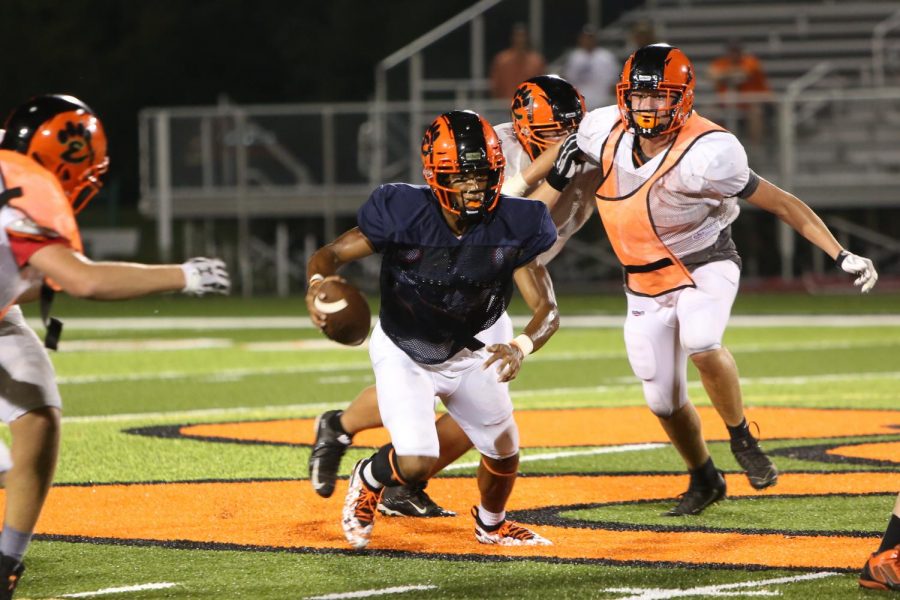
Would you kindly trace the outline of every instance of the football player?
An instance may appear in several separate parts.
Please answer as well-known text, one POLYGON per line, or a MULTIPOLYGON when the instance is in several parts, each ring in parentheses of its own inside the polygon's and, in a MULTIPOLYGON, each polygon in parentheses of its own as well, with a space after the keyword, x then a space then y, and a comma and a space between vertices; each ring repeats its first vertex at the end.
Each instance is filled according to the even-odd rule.
MULTIPOLYGON (((511 103, 511 121, 494 127, 506 159, 505 176, 502 192, 507 195, 522 196, 535 189, 540 180, 531 172, 548 172, 552 166, 560 142, 576 129, 586 111, 582 96, 571 84, 557 76, 543 75, 524 81, 518 86, 511 103)), ((374 385, 363 390, 345 411, 328 411, 318 417, 315 424, 316 438, 309 460, 310 481, 317 493, 326 498, 332 495, 341 458, 357 432, 382 426, 374 385)), ((575 182, 555 199, 551 215, 558 229, 557 243, 540 257, 545 265, 555 257, 569 238, 582 227, 594 211, 593 192, 599 182, 599 169, 588 163, 578 168, 575 182)), ((394 516, 434 517, 451 516, 455 514, 434 502, 426 492, 424 479, 413 486, 399 486, 386 489, 377 508, 382 514, 394 516)), ((450 415, 443 415, 437 423, 441 452, 429 477, 456 460, 472 447, 472 443, 450 415)), ((505 313, 500 320, 511 338, 512 325, 505 313)))
POLYGON ((596 192, 597 205, 608 238, 623 267, 627 309, 624 331, 628 358, 636 376, 642 381, 645 400, 690 470, 690 487, 666 516, 696 515, 726 495, 726 481, 711 459, 701 431, 699 416, 687 396, 686 366, 688 358, 696 366, 708 396, 728 428, 732 452, 755 490, 776 485, 779 472, 750 431, 746 422, 736 364, 722 340, 739 283, 741 262, 729 229, 739 213, 738 197, 771 212, 833 258, 841 269, 857 276, 855 283, 868 293, 878 279, 872 261, 845 251, 807 204, 756 175, 748 166, 746 153, 736 137, 692 110, 695 81, 693 65, 682 51, 666 44, 653 44, 637 50, 626 62, 617 89, 617 105, 594 110, 585 117, 577 133, 566 139, 539 193, 552 203, 553 191, 564 190, 581 157, 598 164, 605 176, 596 192))
POLYGON ((898 495, 892 515, 878 550, 872 554, 865 564, 859 579, 859 585, 865 588, 886 591, 900 592, 900 493, 898 495))
POLYGON ((314 325, 323 327, 328 317, 315 308, 318 287, 343 265, 375 253, 382 254, 380 316, 368 343, 376 381, 378 409, 393 441, 354 466, 341 518, 345 536, 355 549, 369 544, 377 505, 384 489, 423 482, 431 473, 440 454, 433 399, 437 396, 483 457, 477 472, 481 503, 472 510, 479 543, 524 546, 550 543, 539 535, 506 519, 505 506, 516 478, 518 463, 518 432, 507 385, 517 374, 525 357, 545 344, 558 327, 559 318, 549 274, 538 257, 556 242, 556 229, 544 204, 500 194, 505 161, 497 135, 487 121, 472 111, 454 111, 440 115, 428 128, 422 142, 423 174, 428 185, 386 184, 376 189, 358 212, 358 226, 317 251, 308 263, 307 307, 314 325), (513 338, 505 315, 514 281, 533 314, 523 333, 513 338))
POLYGON ((43 318, 48 328, 45 344, 55 349, 62 325, 48 316, 54 290, 62 290, 76 297, 114 301, 153 293, 179 291, 190 294, 228 294, 231 285, 223 261, 199 257, 180 265, 148 265, 114 262, 93 262, 83 255, 76 216, 98 192, 109 163, 106 138, 101 122, 89 107, 72 96, 52 95, 34 98, 14 110, 5 123, 5 134, 0 145, 0 365, 4 382, 0 389, 0 416, 9 426, 12 434, 11 457, 3 446, 0 469, 5 472, 6 504, 0 544, 0 600, 11 598, 25 568, 22 561, 53 478, 59 448, 61 400, 48 355, 35 333, 27 326, 18 303, 40 297, 43 318))

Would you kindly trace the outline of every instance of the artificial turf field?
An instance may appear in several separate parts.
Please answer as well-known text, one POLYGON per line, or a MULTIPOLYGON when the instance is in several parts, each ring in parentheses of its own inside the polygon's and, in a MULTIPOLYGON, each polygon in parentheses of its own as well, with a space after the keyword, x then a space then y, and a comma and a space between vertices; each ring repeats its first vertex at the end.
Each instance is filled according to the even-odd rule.
MULTIPOLYGON (((682 465, 643 401, 629 369, 616 317, 623 311, 621 297, 562 298, 563 327, 545 348, 528 360, 511 388, 520 423, 523 461, 509 508, 513 518, 530 524, 555 543, 548 548, 500 549, 476 544, 467 510, 477 501, 473 452, 431 483, 428 490, 439 503, 460 513, 456 518, 424 520, 378 518, 369 551, 354 552, 345 545, 339 523, 345 480, 329 501, 313 494, 306 467, 314 416, 326 409, 344 407, 372 378, 366 350, 337 347, 302 325, 303 300, 157 299, 115 304, 61 302, 57 313, 68 321, 60 352, 53 356, 66 406, 60 467, 16 598, 100 597, 123 598, 337 598, 393 596, 404 598, 570 598, 651 599, 778 595, 785 598, 878 598, 884 594, 858 591, 855 574, 882 534, 900 484, 900 296, 743 296, 725 341, 739 363, 748 413, 783 473, 779 486, 761 493, 750 489, 729 453, 726 433, 692 372, 690 394, 701 411, 714 460, 726 471, 730 498, 695 518, 672 520, 658 516, 687 485, 682 465), (805 313, 876 315, 877 320, 862 323, 840 316, 806 320, 805 313), (744 320, 747 313, 795 315, 785 322, 744 320), (578 323, 566 315, 594 313, 605 326, 578 323), (186 328, 200 317, 216 317, 201 330, 186 328)), ((343 473, 386 438, 378 431, 358 435, 343 464, 343 473)))

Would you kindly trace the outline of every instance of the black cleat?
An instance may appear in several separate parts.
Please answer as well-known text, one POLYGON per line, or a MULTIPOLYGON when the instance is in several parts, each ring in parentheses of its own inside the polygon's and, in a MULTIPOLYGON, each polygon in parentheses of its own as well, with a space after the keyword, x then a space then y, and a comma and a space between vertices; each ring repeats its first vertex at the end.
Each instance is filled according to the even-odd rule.
POLYGON ((693 516, 698 515, 709 506, 725 497, 727 488, 725 480, 721 471, 718 473, 718 480, 713 486, 699 486, 691 485, 686 492, 679 496, 679 502, 676 506, 660 515, 673 517, 684 516, 693 516))
POLYGON ((436 504, 425 491, 426 483, 422 482, 417 484, 385 488, 377 508, 380 513, 387 516, 434 517, 450 517, 457 516, 455 512, 447 510, 436 504))
POLYGON ((748 434, 749 436, 731 440, 731 450, 737 462, 745 472, 750 484, 754 489, 759 490, 776 485, 779 473, 776 467, 765 453, 755 438, 748 434))
POLYGON ((24 564, 10 557, 0 554, 0 600, 12 600, 14 592, 25 569, 24 564))
POLYGON ((315 442, 309 458, 309 465, 310 481, 316 493, 322 497, 327 498, 333 494, 338 470, 343 456, 352 441, 350 436, 338 432, 329 425, 329 419, 343 411, 328 411, 318 416, 314 425, 315 433, 315 442))

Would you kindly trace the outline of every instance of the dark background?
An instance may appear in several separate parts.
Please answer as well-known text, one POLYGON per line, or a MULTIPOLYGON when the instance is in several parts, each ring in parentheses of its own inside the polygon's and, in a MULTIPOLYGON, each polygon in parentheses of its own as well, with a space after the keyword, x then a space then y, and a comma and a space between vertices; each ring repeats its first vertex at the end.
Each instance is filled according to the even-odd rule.
MULTIPOLYGON (((214 104, 222 93, 237 103, 271 103, 367 100, 372 94, 375 63, 472 4, 471 0, 365 2, 348 0, 310 1, 266 0, 3 0, 0 12, 0 37, 3 41, 0 114, 6 115, 18 104, 37 94, 66 93, 82 98, 102 119, 110 142, 111 170, 97 204, 113 202, 126 208, 136 204, 138 192, 137 165, 137 114, 141 107, 214 104)), ((107 212, 96 207, 82 216, 93 221, 107 212)))

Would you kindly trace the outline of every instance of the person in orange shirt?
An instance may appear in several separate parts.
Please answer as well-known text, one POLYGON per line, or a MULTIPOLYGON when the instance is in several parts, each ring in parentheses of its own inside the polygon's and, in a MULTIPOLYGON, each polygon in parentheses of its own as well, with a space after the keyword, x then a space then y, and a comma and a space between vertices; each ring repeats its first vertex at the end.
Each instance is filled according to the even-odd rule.
MULTIPOLYGON (((771 91, 770 87, 760 61, 757 57, 744 51, 743 46, 739 40, 735 39, 729 42, 726 54, 714 60, 709 67, 709 75, 714 83, 717 93, 721 96, 732 94, 764 94, 771 91)), ((757 146, 764 140, 764 104, 757 102, 738 103, 737 107, 746 123, 746 130, 751 146, 757 146)))
POLYGON ((535 76, 543 74, 546 69, 546 61, 540 53, 531 49, 528 31, 525 25, 517 22, 512 28, 510 47, 500 52, 493 58, 490 70, 490 91, 493 98, 506 100, 514 94, 518 85, 523 81, 535 76))
POLYGON ((183 264, 152 265, 118 262, 93 262, 84 256, 75 215, 98 193, 109 164, 105 132, 99 119, 88 106, 73 96, 51 95, 34 98, 15 109, 7 119, 0 149, 0 379, 0 419, 8 425, 12 436, 11 452, 0 442, 0 477, 7 493, 0 545, 0 600, 11 599, 25 568, 22 561, 53 479, 59 449, 61 400, 52 365, 37 335, 26 323, 18 303, 40 298, 42 316, 48 331, 43 345, 54 350, 63 325, 49 316, 53 293, 60 290, 77 297, 104 300, 117 300, 164 292, 228 294, 231 282, 222 260, 196 257, 183 264))

